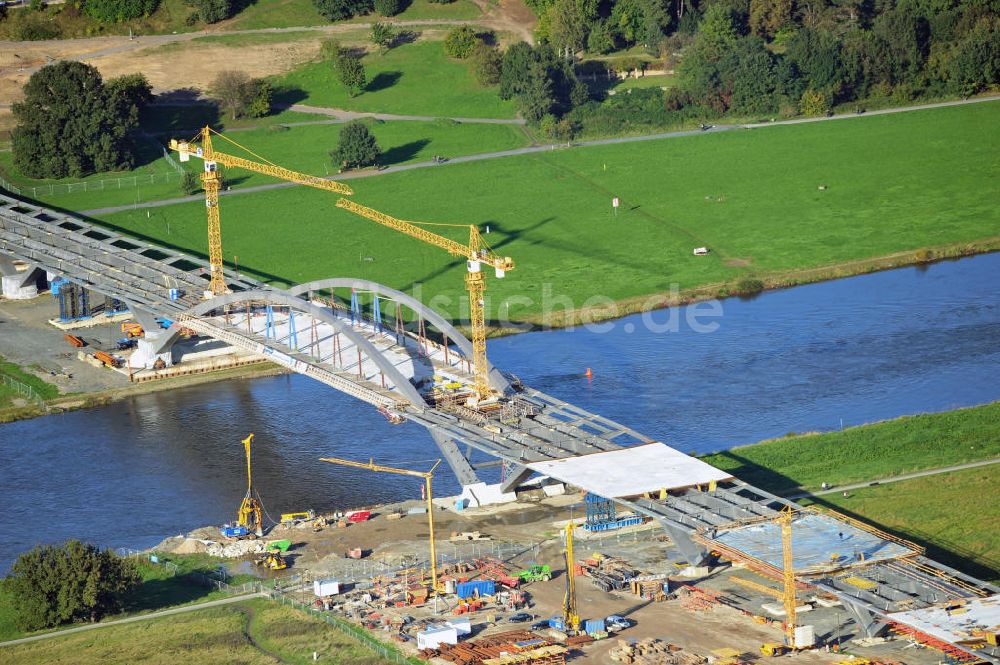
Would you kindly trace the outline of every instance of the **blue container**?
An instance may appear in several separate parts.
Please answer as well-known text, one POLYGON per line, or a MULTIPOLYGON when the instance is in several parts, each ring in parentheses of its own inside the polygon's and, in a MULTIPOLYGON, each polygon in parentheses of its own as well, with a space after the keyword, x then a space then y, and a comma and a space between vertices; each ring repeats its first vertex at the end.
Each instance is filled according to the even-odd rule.
POLYGON ((180 297, 180 290, 176 288, 173 288, 168 290, 169 299, 172 301, 177 301, 180 297))
POLYGON ((223 536, 229 538, 237 538, 246 536, 249 534, 249 530, 245 527, 241 526, 228 526, 220 528, 220 531, 223 536))
POLYGON ((562 631, 565 630, 565 625, 564 625, 562 617, 558 616, 553 616, 555 617, 550 618, 548 622, 550 628, 562 631))
POLYGON ((463 599, 473 597, 480 597, 493 595, 495 592, 495 581, 491 580, 472 580, 474 581, 460 582, 456 586, 456 593, 458 597, 463 599))
POLYGON ((593 634, 606 632, 605 621, 604 619, 592 619, 584 621, 584 631, 588 634, 593 635, 593 634))

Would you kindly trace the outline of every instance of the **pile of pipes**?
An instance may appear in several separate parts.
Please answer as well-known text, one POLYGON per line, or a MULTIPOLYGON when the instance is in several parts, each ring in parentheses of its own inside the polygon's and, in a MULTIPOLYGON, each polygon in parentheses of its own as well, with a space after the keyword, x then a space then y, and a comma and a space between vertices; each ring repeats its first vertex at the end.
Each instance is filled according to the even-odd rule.
POLYGON ((258 540, 242 540, 233 542, 214 542, 208 545, 205 551, 208 555, 226 558, 237 558, 252 554, 264 553, 265 549, 265 542, 258 540))
POLYGON ((705 665, 707 658, 683 651, 682 647, 653 638, 648 638, 635 643, 625 640, 619 640, 618 646, 609 653, 609 657, 614 661, 628 665, 705 665))
POLYGON ((641 573, 628 563, 624 558, 596 555, 580 563, 580 567, 584 573, 591 577, 594 586, 605 592, 620 590, 627 588, 631 580, 641 573))
MULTIPOLYGON (((420 656, 427 659, 436 657, 460 665, 480 665, 486 660, 495 659, 520 653, 538 652, 545 647, 550 646, 549 642, 528 631, 516 630, 496 634, 473 641, 453 645, 441 643, 437 649, 424 649, 419 652, 420 656)), ((556 654, 559 660, 564 660, 565 647, 554 650, 544 650, 546 657, 538 660, 546 660, 556 654)), ((531 662, 530 658, 525 662, 531 662)))

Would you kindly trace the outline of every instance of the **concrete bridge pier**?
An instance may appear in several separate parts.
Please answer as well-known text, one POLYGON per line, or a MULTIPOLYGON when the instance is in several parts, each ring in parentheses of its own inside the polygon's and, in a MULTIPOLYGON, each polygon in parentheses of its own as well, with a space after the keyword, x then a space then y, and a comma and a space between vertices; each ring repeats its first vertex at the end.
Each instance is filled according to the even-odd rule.
POLYGON ((842 597, 843 604, 848 613, 863 633, 865 637, 872 638, 879 637, 888 629, 888 625, 879 621, 874 613, 862 604, 851 602, 842 597))
POLYGON ((29 265, 27 270, 19 271, 13 260, 6 256, 0 254, 0 275, 2 275, 2 295, 8 299, 17 300, 24 300, 36 298, 38 294, 37 284, 39 268, 29 265))
POLYGON ((143 327, 144 337, 138 340, 136 350, 133 354, 130 361, 133 368, 158 369, 156 366, 158 361, 162 361, 161 367, 169 367, 173 365, 172 348, 179 337, 179 331, 170 329, 162 329, 153 314, 134 306, 132 303, 127 303, 130 311, 138 323, 143 327))

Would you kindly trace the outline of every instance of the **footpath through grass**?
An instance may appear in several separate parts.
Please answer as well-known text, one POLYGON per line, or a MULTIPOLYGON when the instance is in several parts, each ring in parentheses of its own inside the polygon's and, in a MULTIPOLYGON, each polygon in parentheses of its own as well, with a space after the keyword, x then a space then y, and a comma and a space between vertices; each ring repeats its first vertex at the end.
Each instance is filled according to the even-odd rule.
POLYGON ((1000 457, 1000 401, 990 404, 940 413, 915 415, 846 429, 838 432, 792 436, 735 448, 702 457, 705 462, 732 473, 740 479, 777 493, 789 494, 799 490, 816 491, 824 481, 832 485, 844 485, 881 479, 913 472, 1000 457))
POLYGON ((277 658, 290 663, 313 663, 312 655, 315 650, 320 656, 319 662, 347 665, 372 665, 383 662, 355 641, 322 622, 291 608, 262 599, 253 599, 233 604, 137 623, 111 627, 27 644, 0 648, 0 659, 11 665, 44 663, 72 663, 79 665, 113 663, 147 663, 151 665, 173 665, 178 662, 268 664, 274 663, 277 658))
MULTIPOLYGON (((792 283, 866 271, 869 260, 897 253, 959 243, 963 252, 979 241, 1000 237, 1000 211, 985 193, 995 191, 1000 133, 988 131, 1000 123, 1000 103, 987 103, 898 114, 591 147, 431 168, 351 181, 358 201, 400 218, 420 221, 489 226, 488 243, 518 263, 505 280, 489 280, 487 310, 492 318, 538 322, 548 297, 564 296, 579 309, 594 295, 630 303, 676 288, 725 295, 743 277, 756 276, 770 283, 792 283), (709 256, 692 256, 692 247, 710 247, 709 256), (610 207, 613 196, 622 199, 617 216, 610 207), (860 262, 833 270, 830 265, 860 262)), ((438 306, 446 316, 462 321, 464 264, 438 250, 335 208, 330 193, 296 187, 222 199, 225 257, 239 255, 241 270, 283 284, 338 275, 360 276, 406 290, 421 282, 423 300, 439 294, 438 306), (275 209, 286 221, 275 225, 275 209)), ((152 222, 144 209, 102 216, 101 220, 117 228, 205 256, 204 204, 193 203, 154 210, 152 222)), ((463 230, 440 228, 461 241, 463 230)))
POLYGON ((864 520, 926 546, 928 557, 987 581, 1000 583, 1000 501, 996 500, 1000 479, 1000 465, 992 465, 850 491, 848 498, 838 494, 825 495, 803 504, 816 503, 844 514, 864 520))
POLYGON ((384 54, 368 53, 362 59, 369 81, 365 90, 356 97, 350 97, 347 90, 337 77, 330 62, 310 63, 276 79, 276 100, 359 111, 439 117, 515 118, 515 102, 500 100, 495 89, 482 87, 476 82, 468 62, 452 59, 445 55, 442 41, 419 41, 391 49, 384 54))

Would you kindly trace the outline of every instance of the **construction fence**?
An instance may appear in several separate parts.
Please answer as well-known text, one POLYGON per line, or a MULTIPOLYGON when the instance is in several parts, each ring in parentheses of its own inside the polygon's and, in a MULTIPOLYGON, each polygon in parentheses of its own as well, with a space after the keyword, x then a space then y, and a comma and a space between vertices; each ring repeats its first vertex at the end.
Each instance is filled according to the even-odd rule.
POLYGON ((15 392, 18 395, 23 398, 34 402, 40 406, 44 406, 45 401, 32 387, 17 380, 5 374, 0 374, 0 384, 15 392))
POLYGON ((135 188, 141 186, 161 183, 180 182, 184 174, 175 173, 159 173, 121 177, 106 179, 98 179, 72 183, 56 183, 34 186, 18 186, 0 177, 0 186, 14 194, 37 199, 40 196, 52 196, 94 191, 117 190, 135 188))

